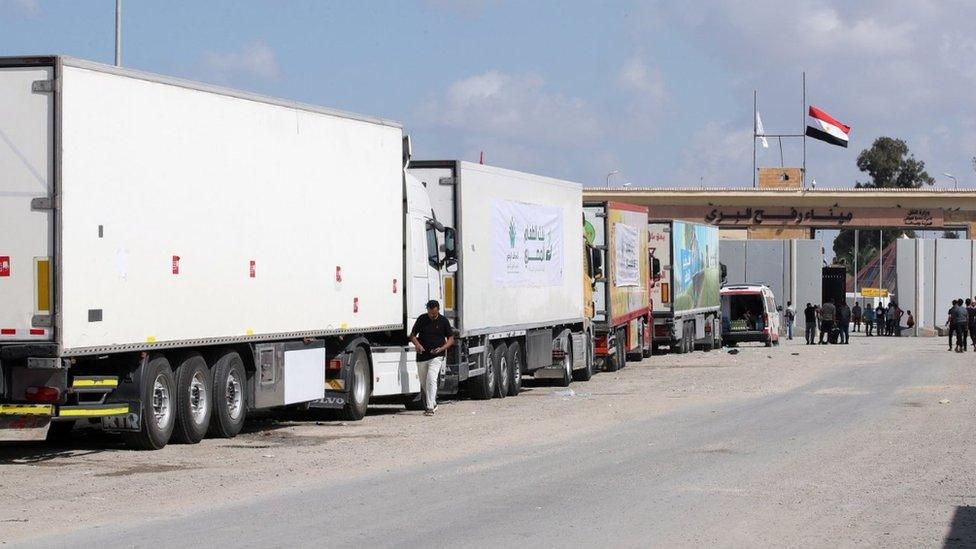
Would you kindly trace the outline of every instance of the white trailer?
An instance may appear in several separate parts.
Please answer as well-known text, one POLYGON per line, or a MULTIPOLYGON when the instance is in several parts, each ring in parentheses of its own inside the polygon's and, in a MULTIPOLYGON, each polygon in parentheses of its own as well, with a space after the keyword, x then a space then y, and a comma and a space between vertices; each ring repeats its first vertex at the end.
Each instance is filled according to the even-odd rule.
POLYGON ((719 229, 713 226, 677 220, 652 220, 648 225, 650 262, 652 271, 651 297, 654 323, 653 347, 668 346, 675 353, 692 352, 697 349, 709 350, 721 346, 721 310, 720 295, 722 266, 719 260, 719 229))
POLYGON ((121 431, 136 448, 160 448, 171 439, 198 442, 204 435, 235 436, 249 410, 301 405, 339 408, 348 419, 362 418, 370 398, 407 396, 419 392, 414 353, 406 339, 408 296, 440 284, 440 264, 427 267, 431 206, 421 185, 404 174, 405 139, 398 123, 63 57, 0 58, 0 321, 0 434, 49 429, 49 435, 62 433, 78 420, 100 422, 105 429, 121 431))
MULTIPOLYGON (((592 270, 582 233, 582 185, 525 173, 461 161, 413 161, 408 171, 426 186, 436 220, 449 228, 445 236, 454 242, 456 253, 447 258, 449 267, 441 273, 444 308, 458 332, 456 351, 449 358, 445 392, 464 387, 474 399, 516 395, 520 391, 522 375, 554 379, 566 386, 574 379, 588 380, 593 372, 593 336, 584 296, 591 283, 592 270)), ((418 296, 412 311, 417 314, 424 298, 418 296)))

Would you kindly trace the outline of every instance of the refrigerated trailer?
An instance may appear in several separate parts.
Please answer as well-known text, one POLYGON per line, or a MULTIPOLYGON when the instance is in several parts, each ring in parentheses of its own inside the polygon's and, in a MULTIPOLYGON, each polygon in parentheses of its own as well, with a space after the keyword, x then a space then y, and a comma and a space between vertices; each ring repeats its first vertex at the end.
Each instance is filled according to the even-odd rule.
POLYGON ((591 257, 583 240, 582 211, 582 188, 581 184, 495 167, 455 160, 439 161, 412 161, 407 172, 423 183, 432 205, 434 219, 449 228, 444 234, 455 251, 441 271, 439 289, 432 284, 431 291, 442 291, 445 314, 457 328, 456 345, 448 355, 444 392, 463 390, 476 399, 519 394, 523 375, 555 380, 559 385, 569 385, 573 379, 587 380, 593 375, 593 332, 587 310, 592 270, 591 257))
POLYGON ((721 346, 721 265, 719 259, 719 236, 717 227, 677 220, 654 220, 649 223, 649 254, 652 267, 652 281, 651 296, 654 320, 653 347, 668 346, 673 352, 684 353, 700 349, 708 350, 721 346))
POLYGON ((652 322, 648 290, 650 282, 648 256, 647 208, 618 202, 589 202, 584 205, 585 230, 587 242, 600 253, 594 294, 595 358, 608 371, 615 371, 625 366, 628 356, 639 359, 650 355, 651 348, 650 329, 652 322))
POLYGON ((463 336, 454 359, 459 378, 480 399, 517 393, 521 374, 548 369, 561 373, 587 363, 588 320, 584 317, 580 186, 502 170, 460 170, 454 182, 457 231, 435 219, 434 211, 447 205, 444 193, 435 193, 436 209, 425 186, 405 170, 410 158, 409 141, 395 122, 64 57, 0 58, 0 364, 0 436, 36 431, 57 436, 82 420, 122 434, 134 448, 160 448, 171 439, 194 443, 206 435, 234 437, 250 411, 288 407, 328 407, 353 420, 362 418, 371 401, 413 402, 419 390, 415 352, 406 334, 428 299, 441 297, 446 284, 463 336), (492 229, 497 211, 511 213, 513 222, 535 222, 514 238, 527 268, 518 270, 492 229), (511 375, 505 364, 524 364, 511 375))

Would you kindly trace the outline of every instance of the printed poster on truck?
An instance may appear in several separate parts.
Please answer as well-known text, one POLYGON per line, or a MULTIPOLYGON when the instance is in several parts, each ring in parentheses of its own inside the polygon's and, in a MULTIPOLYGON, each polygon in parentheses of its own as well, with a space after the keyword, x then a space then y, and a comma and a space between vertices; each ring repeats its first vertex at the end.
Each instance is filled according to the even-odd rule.
POLYGON ((674 275, 673 304, 675 311, 682 311, 719 306, 720 272, 718 230, 713 227, 683 222, 676 220, 673 224, 672 234, 674 245, 674 275))
POLYGON ((640 285, 639 231, 634 227, 623 223, 615 223, 613 229, 616 248, 615 253, 615 278, 614 283, 616 287, 636 287, 640 285))
POLYGON ((493 253, 492 263, 494 284, 501 287, 540 286, 561 286, 563 282, 563 217, 561 208, 497 199, 492 201, 493 253))

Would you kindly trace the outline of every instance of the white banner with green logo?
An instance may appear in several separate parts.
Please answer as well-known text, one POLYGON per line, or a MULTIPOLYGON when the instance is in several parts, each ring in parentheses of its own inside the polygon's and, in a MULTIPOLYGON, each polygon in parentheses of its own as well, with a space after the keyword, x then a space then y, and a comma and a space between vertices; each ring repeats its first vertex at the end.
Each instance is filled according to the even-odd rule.
POLYGON ((614 283, 616 287, 635 287, 640 286, 640 258, 638 253, 639 245, 639 236, 638 229, 623 223, 615 223, 613 228, 615 244, 615 272, 614 283))
POLYGON ((503 200, 492 200, 493 250, 492 266, 494 285, 502 287, 537 286, 561 286, 563 282, 564 259, 563 254, 563 216, 560 208, 503 200))

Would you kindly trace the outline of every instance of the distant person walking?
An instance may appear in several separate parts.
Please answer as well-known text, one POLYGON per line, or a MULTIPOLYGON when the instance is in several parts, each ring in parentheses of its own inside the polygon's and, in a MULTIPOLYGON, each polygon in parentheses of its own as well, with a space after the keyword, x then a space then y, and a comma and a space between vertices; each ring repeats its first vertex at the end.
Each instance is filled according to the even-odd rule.
POLYGON ((956 306, 953 311, 953 315, 956 332, 956 352, 966 352, 968 349, 967 339, 968 325, 968 312, 962 299, 959 299, 956 306))
POLYGON ((885 316, 886 334, 884 335, 891 336, 894 334, 894 326, 897 308, 896 304, 894 302, 890 302, 886 309, 885 316))
POLYGON ((948 335, 948 351, 954 351, 953 339, 956 335, 955 316, 955 310, 958 304, 958 300, 953 300, 950 309, 948 310, 946 324, 948 335))
POLYGON ((909 311, 911 310, 907 311, 907 318, 906 325, 909 330, 911 330, 915 325, 915 320, 911 311, 909 311))
POLYGON ((868 306, 864 309, 863 315, 864 319, 865 329, 866 336, 873 336, 873 329, 876 317, 876 311, 874 307, 868 306))
POLYGON ((969 319, 969 325, 970 343, 974 345, 974 350, 976 350, 976 300, 969 302, 972 304, 968 307, 969 319))
POLYGON ((852 316, 852 311, 845 301, 839 299, 836 307, 839 326, 839 343, 849 344, 849 336, 850 324, 852 316))
POLYGON ((437 408, 437 395, 440 372, 444 365, 446 351, 454 345, 453 329, 448 319, 440 314, 438 300, 429 300, 426 306, 428 312, 418 317, 410 333, 410 338, 417 351, 417 361, 422 397, 425 407, 425 415, 432 416, 437 408))
POLYGON ((788 340, 793 340, 793 327, 795 319, 796 314, 796 310, 791 301, 787 301, 787 305, 785 310, 784 315, 786 322, 786 326, 787 330, 788 340))
POLYGON ((808 302, 804 310, 805 322, 805 337, 807 345, 815 345, 817 321, 817 309, 812 304, 808 302))
POLYGON ((851 317, 853 325, 853 331, 856 333, 860 331, 861 323, 862 321, 863 311, 859 302, 855 302, 854 306, 851 310, 851 317))
POLYGON ((820 310, 821 322, 821 330, 819 342, 821 345, 829 342, 833 330, 835 326, 836 308, 834 304, 828 301, 822 305, 820 310), (824 340, 826 336, 827 341, 824 340))

